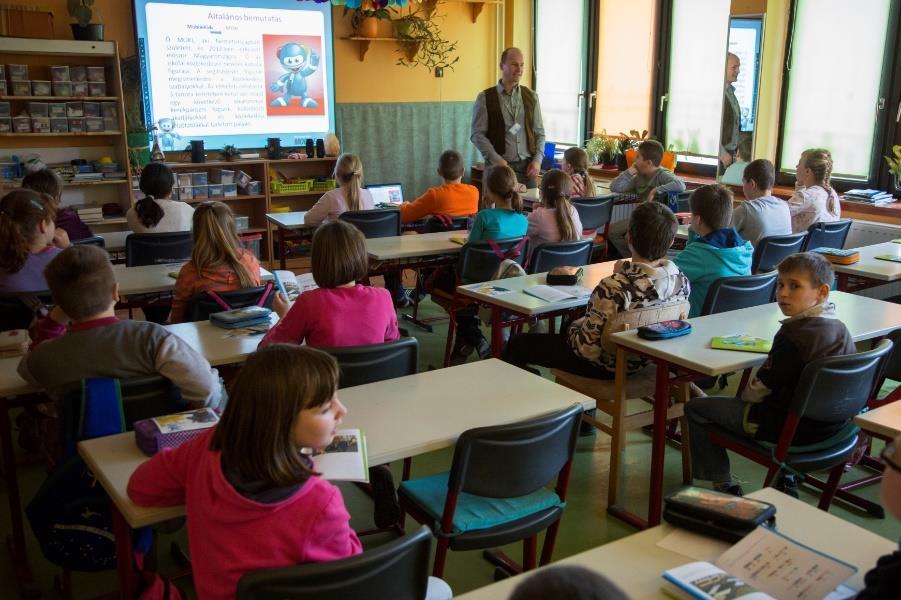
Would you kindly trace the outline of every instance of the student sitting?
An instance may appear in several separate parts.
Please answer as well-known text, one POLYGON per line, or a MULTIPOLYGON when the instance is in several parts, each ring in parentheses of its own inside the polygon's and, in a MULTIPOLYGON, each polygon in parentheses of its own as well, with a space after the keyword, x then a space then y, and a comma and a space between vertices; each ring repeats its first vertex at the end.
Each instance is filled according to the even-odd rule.
POLYGON ((541 198, 541 205, 536 206, 527 218, 528 222, 529 249, 531 254, 539 244, 565 241, 575 241, 581 239, 582 227, 578 212, 569 200, 573 189, 572 178, 561 170, 553 169, 548 171, 543 175, 540 188, 541 198))
POLYGON ((63 184, 59 176, 52 170, 46 168, 26 174, 22 181, 22 188, 49 195, 53 200, 53 206, 56 211, 55 225, 58 231, 64 231, 70 240, 77 240, 90 237, 94 234, 87 225, 82 222, 75 208, 60 206, 63 184))
POLYGON ((772 189, 775 183, 775 170, 773 165, 768 159, 758 159, 747 164, 743 172, 742 187, 746 201, 741 203, 733 212, 732 225, 741 237, 755 246, 763 237, 792 234, 791 216, 786 202, 772 195, 772 189))
MULTIPOLYGON (((54 245, 55 229, 54 221, 56 214, 49 196, 31 190, 19 189, 10 191, 0 201, 0 293, 43 291, 48 287, 43 272, 48 263, 61 252, 61 248, 54 245)), ((70 245, 64 231, 59 240, 60 247, 64 248, 70 245)))
POLYGON ((119 298, 118 287, 108 255, 103 249, 93 246, 72 246, 59 254, 44 270, 56 306, 48 317, 37 322, 34 339, 35 346, 19 363, 18 372, 28 382, 52 392, 87 377, 103 377, 126 378, 158 374, 168 378, 180 388, 183 399, 194 407, 219 405, 221 390, 217 373, 206 360, 178 337, 160 325, 143 321, 119 320, 115 315, 115 305, 119 298))
POLYGON ((552 565, 527 576, 512 592, 507 600, 627 600, 628 596, 615 584, 602 574, 584 567, 575 565, 552 565))
POLYGON ((246 572, 342 559, 362 552, 361 544, 351 526, 340 490, 317 474, 305 449, 320 450, 330 444, 347 411, 337 396, 339 373, 335 359, 320 351, 297 346, 275 345, 250 355, 233 384, 230 399, 217 426, 174 449, 161 451, 134 471, 126 488, 130 500, 141 506, 186 506, 189 542, 194 556, 193 575, 198 597, 212 599, 234 599, 237 582, 246 572))
POLYGON ((690 198, 691 218, 691 230, 697 234, 673 260, 691 282, 690 309, 689 317, 699 316, 709 288, 714 281, 722 277, 749 275, 754 249, 750 242, 743 240, 731 225, 733 196, 729 189, 719 184, 701 186, 693 192, 690 198))
POLYGON ((292 305, 280 292, 273 301, 273 308, 282 319, 261 340, 259 347, 277 343, 305 344, 315 347, 331 347, 365 345, 397 340, 399 336, 397 317, 390 295, 386 289, 357 284, 368 273, 368 256, 363 235, 354 225, 337 219, 317 228, 313 238, 311 260, 313 277, 319 288, 301 294, 292 305))
POLYGON ((401 222, 405 224, 414 222, 430 215, 442 215, 450 217, 458 217, 475 215, 478 211, 479 190, 472 185, 461 183, 465 172, 463 157, 456 150, 446 150, 439 158, 438 174, 445 181, 442 185, 430 188, 414 201, 400 205, 401 222))
MULTIPOLYGON (((876 566, 865 574, 864 579, 865 588, 856 596, 856 600, 885 600, 894 597, 901 585, 901 550, 896 550, 892 554, 884 555, 878 559, 876 566)), ((881 505, 897 519, 901 519, 901 436, 897 436, 893 441, 887 442, 880 457, 884 467, 880 490, 880 497, 881 505)))
POLYGON ((175 285, 170 321, 176 323, 183 321, 187 304, 192 297, 207 291, 229 291, 260 286, 260 265, 254 254, 241 246, 238 238, 232 211, 226 204, 216 201, 209 201, 197 205, 193 215, 193 244, 191 260, 180 269, 175 285))
POLYGON ((829 222, 839 220, 841 208, 837 193, 831 186, 831 175, 833 167, 832 157, 828 150, 815 148, 803 151, 796 168, 796 181, 797 189, 788 201, 792 222, 792 232, 797 233, 806 232, 811 225, 818 222, 829 222))
POLYGON ((139 186, 145 197, 137 201, 135 205, 127 211, 126 218, 129 228, 136 233, 161 233, 190 231, 192 223, 193 207, 185 202, 170 199, 175 182, 175 177, 171 169, 163 163, 150 163, 141 170, 139 186))
MULTIPOLYGON (((613 274, 601 280, 591 294, 585 315, 572 323, 567 331, 556 334, 527 333, 512 336, 504 351, 503 360, 518 366, 537 365, 562 369, 577 375, 605 379, 614 379, 616 357, 603 349, 601 345, 602 334, 607 321, 617 312, 637 309, 671 301, 688 299, 690 290, 689 281, 674 263, 666 258, 666 253, 673 243, 678 224, 672 212, 663 203, 647 202, 637 206, 630 217, 627 239, 632 259, 615 263, 613 274)), ((647 360, 629 362, 629 372, 635 372, 645 365, 647 360)))
MULTIPOLYGON (((655 140, 645 140, 638 146, 635 159, 631 167, 616 177, 610 184, 610 191, 618 194, 631 193, 644 197, 648 201, 654 201, 657 194, 661 194, 673 192, 681 192, 685 190, 684 182, 667 169, 659 166, 664 154, 663 146, 655 140)), ((628 221, 618 221, 610 225, 609 232, 610 242, 622 257, 628 257, 628 249, 625 237, 628 227, 628 221)))
POLYGON ((347 211, 369 210, 374 208, 374 203, 370 192, 362 187, 363 173, 362 161, 355 155, 346 153, 339 156, 336 162, 334 174, 338 187, 323 194, 316 203, 304 216, 304 224, 309 225, 317 225, 327 221, 335 220, 343 213, 347 211))
MULTIPOLYGON (((826 259, 816 253, 798 253, 785 258, 778 266, 777 301, 780 309, 786 317, 775 337, 767 360, 739 398, 705 397, 694 398, 686 404, 685 413, 688 419, 693 473, 696 479, 711 481, 717 490, 742 495, 741 487, 732 481, 729 458, 726 449, 710 442, 708 438, 709 425, 715 425, 760 441, 777 442, 787 415, 787 408, 791 401, 803 369, 810 361, 824 357, 849 354, 857 351, 846 326, 835 315, 834 304, 827 302, 834 276, 832 267, 826 259)), ((814 421, 802 418, 792 443, 803 445, 825 440, 840 430, 846 423, 814 421)), ((786 481, 789 494, 793 485, 786 481)))
POLYGON ((561 170, 571 176, 573 188, 572 197, 590 197, 595 195, 594 184, 593 180, 588 173, 588 156, 586 151, 578 147, 574 146, 567 149, 564 154, 561 164, 561 170))

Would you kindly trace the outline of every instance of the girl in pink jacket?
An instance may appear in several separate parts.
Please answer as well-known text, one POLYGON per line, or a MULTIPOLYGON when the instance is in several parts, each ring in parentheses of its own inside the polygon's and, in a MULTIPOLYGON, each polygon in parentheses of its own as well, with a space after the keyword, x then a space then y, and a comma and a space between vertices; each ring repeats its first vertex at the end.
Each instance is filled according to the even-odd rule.
POLYGON ((361 544, 349 524, 350 518, 338 488, 319 477, 302 449, 322 449, 330 443, 347 411, 336 395, 339 371, 335 360, 324 352, 293 345, 274 345, 251 354, 234 383, 228 404, 217 427, 173 450, 164 450, 140 466, 128 482, 128 497, 141 506, 186 505, 189 541, 192 555, 201 559, 193 561, 194 582, 200 599, 233 599, 239 578, 250 571, 341 559, 361 552, 361 544))

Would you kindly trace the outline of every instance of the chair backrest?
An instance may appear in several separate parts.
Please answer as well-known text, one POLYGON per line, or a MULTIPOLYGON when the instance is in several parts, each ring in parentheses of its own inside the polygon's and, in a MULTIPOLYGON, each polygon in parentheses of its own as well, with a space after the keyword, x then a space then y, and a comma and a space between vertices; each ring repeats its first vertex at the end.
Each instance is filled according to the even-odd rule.
MULTIPOLYGON (((184 411, 188 409, 181 397, 180 389, 168 379, 160 375, 150 375, 119 380, 126 429, 132 430, 134 422, 145 419, 184 411)), ((78 430, 78 420, 81 409, 82 393, 81 382, 65 387, 62 397, 64 404, 64 436, 67 441, 75 440, 78 430)))
POLYGON ((400 211, 394 208, 382 209, 351 211, 346 211, 338 217, 355 225, 363 233, 366 238, 374 238, 400 236, 401 230, 400 211))
POLYGON ((901 329, 895 329, 886 336, 894 344, 893 349, 886 361, 884 372, 884 378, 891 379, 897 381, 901 381, 901 329))
POLYGON ((779 262, 789 255, 800 252, 808 232, 764 237, 758 241, 753 253, 751 273, 757 273, 775 270, 779 262))
POLYGON ((690 309, 690 302, 683 300, 675 300, 646 307, 617 312, 607 320, 601 335, 601 346, 603 350, 611 354, 615 353, 617 346, 609 338, 612 334, 668 320, 676 320, 685 319, 690 309))
MULTIPOLYGON (((674 212, 690 212, 690 198, 693 192, 693 191, 685 190, 687 191, 679 192, 675 195, 676 204, 674 212)), ((664 192, 655 193, 655 200, 671 208, 673 207, 669 205, 669 193, 664 192)))
POLYGON ((886 361, 894 344, 888 339, 881 341, 876 348, 868 351, 847 355, 826 357, 809 362, 802 372, 789 409, 789 414, 827 423, 837 423, 849 420, 866 407, 874 387, 880 379, 886 361))
POLYGON ((100 247, 105 249, 105 240, 103 237, 95 235, 70 241, 74 245, 91 245, 100 247))
POLYGON ((180 232, 131 234, 126 237, 126 266, 128 267, 170 263, 190 260, 193 244, 192 231, 180 232))
POLYGON ((469 229, 471 224, 471 217, 466 216, 452 217, 443 216, 439 217, 434 215, 425 220, 424 229, 424 233, 431 233, 449 231, 460 231, 469 229))
POLYGON ((295 600, 367 600, 373 598, 389 598, 399 600, 420 600, 426 597, 428 581, 432 535, 429 529, 423 525, 416 531, 355 556, 339 560, 306 564, 297 566, 247 572, 238 581, 235 600, 281 600, 288 598, 295 600))
POLYGON ((506 498, 526 495, 551 482, 572 458, 578 433, 583 407, 577 403, 567 408, 528 420, 509 424, 471 429, 462 433, 457 441, 448 482, 448 491, 454 493, 465 492, 493 498, 506 498))
POLYGON ((700 314, 705 315, 714 314, 756 306, 772 302, 774 298, 778 273, 774 271, 755 275, 718 278, 710 285, 700 314))
POLYGON ((321 348, 326 352, 334 356, 340 367, 339 387, 343 388, 415 374, 418 370, 418 339, 411 337, 406 337, 395 341, 377 344, 345 347, 321 348))
POLYGON ((604 228, 610 221, 612 217, 615 197, 614 195, 608 195, 604 196, 572 198, 571 202, 578 213, 584 231, 591 232, 604 228))
MULTIPOLYGON (((457 267, 457 271, 463 283, 471 283, 487 281, 491 279, 504 258, 498 257, 491 245, 486 241, 464 243, 461 250, 457 267)), ((503 254, 511 253, 522 241, 521 237, 494 241, 497 246, 503 254)), ((525 262, 528 250, 527 243, 522 247, 519 256, 506 256, 521 265, 525 262)))
POLYGON ((802 251, 821 247, 838 248, 843 248, 853 220, 847 219, 830 222, 818 222, 811 225, 808 229, 808 234, 802 249, 802 251))
MULTIPOLYGON (((275 290, 271 284, 255 287, 229 291, 216 292, 224 302, 234 309, 258 305, 271 308, 275 290), (263 299, 262 304, 259 302, 263 299)), ((185 320, 189 322, 207 320, 211 314, 221 312, 225 309, 221 306, 207 293, 201 293, 188 301, 185 313, 185 320)))
POLYGON ((585 240, 540 244, 532 251, 528 269, 528 273, 539 273, 546 272, 557 266, 582 266, 590 263, 593 247, 593 240, 585 240))

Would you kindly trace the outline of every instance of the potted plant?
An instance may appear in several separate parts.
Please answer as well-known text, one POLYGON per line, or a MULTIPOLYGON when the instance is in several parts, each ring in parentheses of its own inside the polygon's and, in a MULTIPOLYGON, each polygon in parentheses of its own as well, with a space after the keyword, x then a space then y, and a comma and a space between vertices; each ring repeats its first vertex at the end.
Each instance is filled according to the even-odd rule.
POLYGON ((77 22, 71 24, 71 28, 74 40, 82 40, 99 41, 103 40, 103 24, 90 22, 93 16, 93 11, 91 7, 94 5, 95 0, 68 0, 67 4, 68 12, 77 22))
POLYGON ((344 14, 347 15, 348 11, 352 10, 351 24, 355 32, 355 36, 366 38, 374 38, 378 36, 378 20, 383 19, 390 20, 390 16, 387 9, 379 2, 372 0, 363 0, 354 7, 349 3, 344 5, 344 14))
POLYGON ((402 42, 402 47, 398 51, 401 55, 396 64, 409 67, 423 66, 430 71, 447 68, 453 69, 453 65, 459 61, 459 56, 455 55, 457 43, 445 39, 435 19, 424 18, 418 10, 397 19, 393 20, 397 36, 402 42))
POLYGON ((621 153, 620 144, 620 140, 615 136, 609 136, 606 132, 606 130, 602 130, 601 134, 590 139, 585 146, 586 151, 592 164, 599 164, 608 168, 615 165, 618 157, 621 153))
POLYGON ((644 130, 640 132, 637 130, 630 130, 628 134, 622 132, 619 134, 622 141, 621 144, 622 152, 625 159, 626 168, 631 167, 637 153, 637 148, 640 143, 648 139, 648 131, 644 130))
POLYGON ((894 186, 896 190, 901 191, 901 145, 893 145, 892 152, 894 157, 884 156, 889 168, 889 172, 893 175, 894 181, 894 186))
POLYGON ((222 151, 221 149, 220 154, 223 160, 229 162, 234 161, 237 157, 239 152, 236 146, 231 144, 223 145, 222 151))
POLYGON ((138 124, 128 128, 127 133, 127 145, 129 164, 134 173, 139 172, 141 168, 150 162, 151 154, 151 147, 150 134, 156 128, 138 124))

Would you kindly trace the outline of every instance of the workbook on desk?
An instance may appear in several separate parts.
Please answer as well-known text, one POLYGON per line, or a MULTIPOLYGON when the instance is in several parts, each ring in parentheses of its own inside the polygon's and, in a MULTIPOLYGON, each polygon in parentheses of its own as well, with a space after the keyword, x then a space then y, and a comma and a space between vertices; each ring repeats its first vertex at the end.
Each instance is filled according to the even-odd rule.
POLYGON ((279 289, 288 297, 289 301, 295 301, 300 294, 318 288, 311 272, 297 275, 290 271, 284 270, 277 270, 273 273, 277 282, 281 282, 284 290, 279 289))
POLYGON ((592 290, 579 285, 559 286, 554 286, 539 284, 524 289, 522 292, 550 303, 576 299, 587 298, 591 295, 592 290))
POLYGON ((782 599, 809 600, 819 599, 836 600, 852 597, 856 592, 842 583, 857 572, 855 567, 805 546, 766 527, 760 526, 723 553, 713 562, 695 562, 664 571, 663 578, 668 582, 665 591, 679 597, 722 600, 731 599, 763 600, 782 599))
POLYGON ((322 475, 326 480, 335 481, 368 482, 368 460, 365 437, 360 429, 342 429, 337 432, 329 446, 322 450, 304 450, 311 455, 314 466, 314 470, 322 475))
POLYGON ((761 353, 769 353, 772 347, 772 341, 767 339, 757 337, 745 334, 736 334, 728 336, 713 337, 710 342, 711 348, 716 349, 761 353))
POLYGON ((494 285, 489 282, 484 282, 482 283, 470 284, 460 287, 488 296, 499 296, 512 293, 513 290, 499 286, 494 285))

